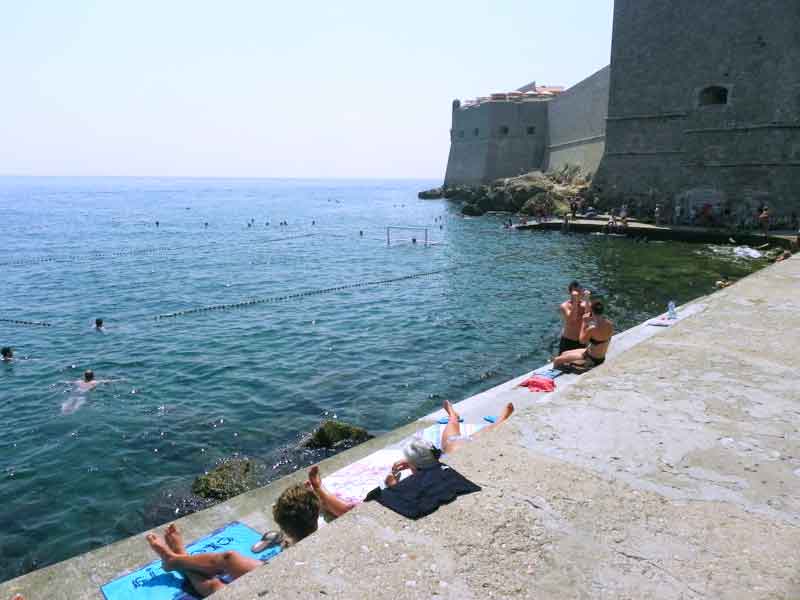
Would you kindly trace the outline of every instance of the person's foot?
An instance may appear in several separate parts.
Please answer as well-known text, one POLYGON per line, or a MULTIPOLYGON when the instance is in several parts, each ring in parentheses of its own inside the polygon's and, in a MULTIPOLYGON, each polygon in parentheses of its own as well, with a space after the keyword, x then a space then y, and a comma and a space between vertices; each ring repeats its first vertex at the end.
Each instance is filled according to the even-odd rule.
POLYGON ((25 598, 20 594, 16 594, 10 599, 13 600, 25 600, 25 598))
POLYGON ((176 554, 189 554, 187 553, 182 535, 175 524, 171 524, 165 529, 164 539, 169 548, 176 554))
POLYGON ((456 420, 454 422, 459 422, 459 416, 452 404, 448 400, 444 400, 443 404, 443 408, 446 412, 450 421, 456 420))
POLYGON ((176 557, 176 556, 159 537, 153 534, 149 534, 145 537, 151 548, 162 560, 162 566, 165 571, 170 571, 174 570, 173 563, 176 557))
POLYGON ((308 482, 313 490, 317 491, 322 488, 322 483, 319 469, 319 465, 314 465, 309 469, 308 476, 308 482))
POLYGON ((499 423, 504 421, 508 419, 513 413, 515 409, 513 403, 508 403, 499 417, 497 422, 499 423))

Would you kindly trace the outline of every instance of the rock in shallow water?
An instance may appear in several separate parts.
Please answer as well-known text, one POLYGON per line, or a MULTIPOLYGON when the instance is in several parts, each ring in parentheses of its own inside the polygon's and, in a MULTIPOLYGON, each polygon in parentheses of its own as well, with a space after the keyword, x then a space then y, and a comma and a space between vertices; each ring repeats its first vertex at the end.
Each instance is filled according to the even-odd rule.
POLYGON ((246 458, 234 458, 226 461, 203 475, 196 478, 191 488, 193 493, 203 498, 223 501, 245 492, 256 486, 255 469, 252 462, 246 458))
POLYGON ((421 191, 417 194, 419 199, 438 199, 443 197, 443 188, 433 188, 433 189, 421 191))
POLYGON ((370 435, 365 429, 339 421, 333 420, 326 420, 301 444, 305 447, 310 448, 338 448, 342 446, 354 446, 370 439, 375 436, 370 435))

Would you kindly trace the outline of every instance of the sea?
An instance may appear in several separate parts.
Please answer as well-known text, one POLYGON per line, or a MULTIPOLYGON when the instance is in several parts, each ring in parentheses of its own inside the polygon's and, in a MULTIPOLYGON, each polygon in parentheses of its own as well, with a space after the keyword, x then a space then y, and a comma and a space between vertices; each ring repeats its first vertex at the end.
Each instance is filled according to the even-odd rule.
POLYGON ((716 280, 740 278, 762 265, 715 247, 682 243, 650 243, 614 236, 511 231, 502 226, 508 215, 463 218, 457 205, 444 200, 418 200, 415 194, 439 182, 422 180, 354 180, 0 177, 0 346, 13 346, 16 359, 0 367, 0 582, 150 528, 182 512, 178 500, 197 475, 230 457, 247 456, 267 463, 326 418, 339 418, 380 434, 434 411, 446 399, 458 401, 546 363, 556 349, 560 330, 557 308, 574 278, 603 298, 618 331, 663 312, 670 300, 681 303, 713 291, 716 280), (76 383, 89 368, 101 382, 93 391, 81 392, 76 383), (96 317, 105 320, 102 332, 93 328, 96 317))

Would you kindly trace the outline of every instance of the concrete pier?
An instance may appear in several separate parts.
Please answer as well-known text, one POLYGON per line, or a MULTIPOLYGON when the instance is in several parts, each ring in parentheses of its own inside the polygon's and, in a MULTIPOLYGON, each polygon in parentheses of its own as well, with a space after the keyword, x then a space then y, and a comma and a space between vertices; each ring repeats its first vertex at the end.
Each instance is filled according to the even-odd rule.
MULTIPOLYGON (((729 244, 732 239, 739 245, 759 246, 766 243, 788 249, 795 247, 798 236, 796 232, 786 230, 770 232, 769 237, 757 231, 733 232, 720 228, 713 228, 683 225, 656 225, 632 220, 626 228, 618 226, 611 234, 651 240, 667 240, 723 244, 729 244)), ((579 219, 569 221, 569 231, 575 233, 606 233, 607 219, 579 219)), ((517 224, 513 227, 518 230, 543 231, 561 231, 565 228, 563 219, 552 219, 539 222, 533 221, 523 224, 517 224)))
MULTIPOLYGON (((800 257, 774 265, 681 309, 683 320, 666 329, 645 324, 614 338, 608 362, 585 375, 558 377, 556 394, 536 394, 515 386, 519 379, 464 401, 458 407, 469 423, 512 400, 519 409, 507 424, 474 440, 446 461, 483 488, 482 492, 460 498, 420 521, 409 521, 373 503, 360 506, 259 569, 234 582, 215 597, 235 599, 274 598, 452 598, 800 599, 800 357, 800 257)), ((0 585, 0 600, 19 590, 29 599, 101 599, 100 585, 153 559, 142 535, 0 585)), ((304 477, 301 473, 179 521, 190 539, 237 518, 261 529, 272 528, 269 505, 289 481, 304 477)), ((321 465, 325 473, 400 439, 425 423, 418 423, 331 459, 321 465)))

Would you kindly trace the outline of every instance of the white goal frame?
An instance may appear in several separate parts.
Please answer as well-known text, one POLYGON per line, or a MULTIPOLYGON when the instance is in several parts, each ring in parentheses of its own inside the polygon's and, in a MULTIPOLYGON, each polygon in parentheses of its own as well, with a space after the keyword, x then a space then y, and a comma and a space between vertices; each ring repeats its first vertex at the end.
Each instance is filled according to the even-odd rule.
POLYGON ((420 240, 414 237, 410 239, 402 239, 397 241, 412 242, 415 240, 422 243, 426 246, 430 244, 428 232, 429 228, 422 226, 387 226, 386 231, 387 246, 391 246, 392 242, 392 230, 407 231, 424 232, 424 238, 420 240))

